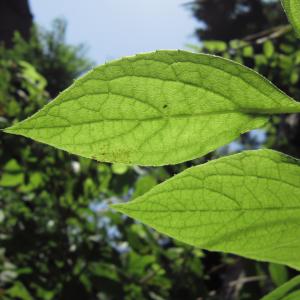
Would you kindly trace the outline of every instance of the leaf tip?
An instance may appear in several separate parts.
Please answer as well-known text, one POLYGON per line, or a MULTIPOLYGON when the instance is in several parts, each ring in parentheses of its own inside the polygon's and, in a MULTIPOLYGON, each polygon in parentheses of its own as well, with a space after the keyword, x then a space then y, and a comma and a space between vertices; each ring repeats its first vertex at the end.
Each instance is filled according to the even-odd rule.
POLYGON ((1 129, 2 132, 12 134, 10 133, 14 133, 14 129, 12 125, 11 127, 6 127, 8 128, 1 129))
POLYGON ((18 134, 18 123, 16 124, 11 126, 0 130, 2 131, 2 132, 10 134, 18 134))
POLYGON ((118 203, 116 204, 112 204, 108 205, 111 206, 109 207, 121 213, 126 213, 126 211, 127 211, 125 206, 127 205, 123 203, 118 203))
POLYGON ((136 199, 133 201, 132 201, 124 203, 118 203, 109 205, 112 209, 120 213, 127 215, 129 217, 136 219, 136 213, 133 212, 131 208, 134 203, 135 205, 136 199))

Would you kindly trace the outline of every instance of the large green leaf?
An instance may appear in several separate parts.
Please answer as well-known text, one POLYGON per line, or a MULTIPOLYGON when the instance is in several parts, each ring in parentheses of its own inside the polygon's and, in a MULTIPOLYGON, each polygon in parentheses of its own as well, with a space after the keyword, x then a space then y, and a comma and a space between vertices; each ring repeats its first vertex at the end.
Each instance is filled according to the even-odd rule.
POLYGON ((262 300, 299 300, 300 298, 300 276, 297 276, 281 286, 272 292, 261 299, 262 300))
POLYGON ((119 204, 112 206, 117 210, 151 226, 161 232, 179 240, 208 250, 228 252, 259 260, 285 264, 300 270, 300 161, 271 150, 258 150, 256 151, 249 151, 215 160, 205 164, 188 169, 154 188, 142 196, 126 204, 119 204))
POLYGON ((269 114, 296 112, 300 112, 300 104, 294 101, 257 73, 237 63, 214 56, 178 51, 158 51, 121 59, 96 68, 80 79, 40 111, 28 119, 6 130, 11 133, 18 134, 46 143, 73 153, 103 161, 145 165, 161 165, 178 163, 201 156, 233 140, 242 133, 261 126, 266 122, 269 114))
POLYGON ((300 37, 300 0, 281 0, 286 13, 290 22, 293 26, 296 32, 298 37, 300 37))

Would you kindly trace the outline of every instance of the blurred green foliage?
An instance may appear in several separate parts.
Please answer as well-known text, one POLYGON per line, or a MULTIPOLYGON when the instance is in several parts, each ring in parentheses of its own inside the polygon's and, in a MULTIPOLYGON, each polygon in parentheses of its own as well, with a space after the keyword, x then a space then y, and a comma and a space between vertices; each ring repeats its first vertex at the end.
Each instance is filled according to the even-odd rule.
POLYGON ((2 47, 0 51, 1 58, 7 60, 23 60, 29 62, 35 67, 37 71, 45 77, 47 81, 47 91, 53 99, 54 97, 72 83, 74 79, 81 75, 93 66, 93 62, 86 57, 87 48, 83 45, 74 46, 66 44, 65 37, 67 27, 66 22, 62 19, 57 19, 53 21, 52 29, 48 31, 36 26, 32 27, 29 41, 24 40, 17 31, 14 38, 14 45, 13 49, 8 50, 2 47))
MULTIPOLYGON (((261 263, 223 254, 203 252, 199 249, 187 246, 162 236, 148 228, 108 209, 108 204, 131 199, 143 194, 157 183, 190 166, 239 148, 256 148, 263 143, 300 157, 299 132, 300 121, 296 115, 273 118, 272 125, 259 133, 245 135, 233 146, 225 147, 206 157, 184 164, 159 168, 142 168, 135 166, 109 165, 73 156, 53 148, 18 137, 0 133, 0 300, 105 300, 124 299, 128 300, 197 299, 213 300, 234 299, 257 299, 294 275, 292 270, 285 267, 261 263)), ((67 46, 64 39, 65 24, 57 20, 53 30, 49 32, 33 29, 32 38, 27 42, 16 36, 14 49, 0 49, 0 128, 6 127, 17 121, 22 120, 36 111, 91 65, 82 53, 82 47, 67 46)), ((210 41, 195 49, 233 59, 257 70, 266 76, 296 99, 300 99, 299 73, 300 63, 299 43, 287 27, 280 27, 247 40, 234 40, 230 42, 210 41)))
MULTIPOLYGON (((200 295, 208 295, 209 291, 206 287, 201 260, 203 254, 200 250, 177 243, 161 236, 149 229, 107 209, 109 203, 134 197, 144 193, 158 181, 162 181, 169 177, 169 173, 164 169, 150 169, 120 165, 109 165, 77 157, 22 138, 0 133, 0 221, 1 225, 0 238, 0 298, 5 300, 98 299, 180 299, 184 296, 188 299, 194 299, 200 295)), ((3 128, 32 114, 48 101, 51 93, 64 88, 91 63, 81 56, 76 47, 69 46, 63 42, 65 29, 55 23, 54 32, 40 34, 38 28, 34 31, 29 43, 16 36, 14 49, 0 49, 0 127, 3 128)))

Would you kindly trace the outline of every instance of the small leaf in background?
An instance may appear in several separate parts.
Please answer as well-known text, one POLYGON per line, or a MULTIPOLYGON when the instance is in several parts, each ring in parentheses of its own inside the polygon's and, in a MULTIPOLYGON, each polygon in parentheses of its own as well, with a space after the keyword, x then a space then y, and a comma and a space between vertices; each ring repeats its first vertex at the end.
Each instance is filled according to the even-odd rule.
POLYGON ((235 39, 237 40, 232 40, 229 42, 230 48, 235 49, 243 48, 244 47, 248 45, 248 42, 241 40, 239 40, 235 39))
POLYGON ((281 0, 285 11, 289 20, 289 21, 292 25, 298 37, 300 37, 300 0, 281 0))
POLYGON ((258 66, 268 65, 268 61, 266 57, 264 57, 266 56, 262 54, 258 54, 254 56, 255 64, 258 66))
POLYGON ((14 284, 11 288, 6 291, 7 292, 5 293, 14 299, 27 300, 33 300, 29 292, 22 282, 18 281, 14 283, 14 284))
POLYGON ((118 175, 122 175, 126 173, 128 169, 128 166, 124 164, 116 163, 114 164, 112 164, 112 171, 113 173, 118 175))
POLYGON ((140 277, 146 274, 147 268, 148 268, 155 263, 155 257, 152 255, 141 255, 133 251, 132 251, 127 255, 129 255, 129 259, 128 263, 129 263, 128 267, 128 271, 135 276, 140 277))
POLYGON ((299 300, 300 298, 300 276, 297 276, 284 284, 272 292, 261 299, 262 300, 299 300))
POLYGON ((254 53, 254 50, 252 46, 250 45, 243 48, 243 56, 248 57, 253 57, 254 53))
POLYGON ((277 286, 279 286, 283 284, 287 281, 288 281, 288 273, 287 268, 283 265, 271 263, 269 265, 269 270, 273 283, 277 286))
POLYGON ((223 52, 227 50, 227 44, 225 42, 221 41, 213 41, 209 40, 211 41, 204 41, 203 44, 203 48, 204 48, 210 52, 223 52))
POLYGON ((274 52, 274 46, 272 42, 272 41, 269 40, 267 41, 263 44, 263 50, 264 54, 267 58, 271 58, 273 56, 274 52))
POLYGON ((22 168, 15 159, 10 159, 4 166, 2 170, 2 175, 0 172, 0 186, 5 187, 12 187, 23 184, 24 180, 24 174, 22 168))
POLYGON ((158 231, 188 244, 212 251, 219 251, 231 253, 258 260, 285 264, 296 269, 300 269, 300 161, 272 150, 258 150, 256 151, 246 151, 242 153, 226 157, 195 167, 186 170, 152 189, 144 195, 126 204, 117 204, 112 207, 154 228, 158 231))
POLYGON ((132 199, 136 198, 140 196, 141 196, 152 188, 157 184, 157 180, 153 176, 149 175, 146 175, 139 178, 136 183, 133 195, 132 194, 132 199))
POLYGON ((89 271, 98 277, 108 278, 114 281, 120 281, 120 279, 117 271, 118 271, 115 265, 102 262, 94 262, 89 265, 89 271))
POLYGON ((25 61, 20 61, 18 62, 22 69, 22 74, 23 78, 31 83, 35 88, 35 90, 33 87, 26 85, 26 89, 27 88, 30 95, 34 95, 38 92, 43 92, 47 84, 46 80, 42 75, 38 73, 34 66, 25 61))
POLYGON ((175 164, 202 156, 233 140, 243 133, 262 126, 266 123, 270 114, 296 112, 300 112, 300 104, 290 98, 257 73, 237 63, 215 56, 178 51, 157 51, 124 58, 98 67, 78 80, 54 100, 30 118, 7 129, 6 132, 25 136, 81 156, 95 159, 101 161, 145 165, 156 165, 175 164))
POLYGON ((27 193, 40 187, 43 183, 43 174, 39 172, 31 172, 29 176, 29 182, 26 184, 22 185, 19 189, 19 191, 24 192, 22 193, 27 193))
POLYGON ((294 63, 297 65, 299 65, 300 63, 300 50, 299 50, 297 51, 296 51, 295 55, 295 59, 294 63))
POLYGON ((291 84, 296 84, 298 82, 299 78, 299 74, 298 70, 293 70, 291 74, 290 75, 290 80, 291 84))

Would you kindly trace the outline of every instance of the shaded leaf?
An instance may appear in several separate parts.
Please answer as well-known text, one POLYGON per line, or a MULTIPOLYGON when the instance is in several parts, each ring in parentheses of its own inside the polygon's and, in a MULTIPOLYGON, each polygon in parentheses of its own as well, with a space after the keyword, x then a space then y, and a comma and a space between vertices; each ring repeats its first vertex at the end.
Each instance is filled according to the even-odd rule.
POLYGON ((263 50, 264 54, 267 58, 271 58, 273 56, 274 52, 275 48, 274 50, 274 46, 272 42, 272 41, 269 40, 267 41, 263 44, 263 50))
POLYGON ((289 20, 289 22, 293 25, 294 29, 295 30, 298 37, 300 37, 300 0, 281 0, 285 11, 289 20))
POLYGON ((24 176, 22 168, 15 159, 11 159, 11 160, 7 162, 4 166, 2 170, 2 174, 0 177, 0 186, 5 187, 13 187, 22 184, 24 181, 24 176))
POLYGON ((286 267, 282 265, 271 263, 269 265, 269 270, 272 280, 276 286, 279 286, 283 284, 287 281, 288 281, 288 272, 286 267))
POLYGON ((157 184, 157 180, 153 176, 149 175, 147 175, 139 178, 136 183, 134 192, 132 196, 132 199, 136 198, 142 195, 146 192, 152 188, 157 184))
POLYGON ((297 276, 281 286, 272 292, 261 299, 262 300, 298 300, 300 296, 300 276, 297 276))
POLYGON ((14 283, 14 284, 11 288, 7 290, 6 294, 12 297, 14 298, 12 299, 32 300, 33 299, 29 293, 27 289, 23 284, 22 282, 18 281, 14 283))
POLYGON ((112 171, 113 173, 118 175, 122 175, 126 173, 128 169, 128 166, 124 164, 116 163, 112 165, 112 171))

